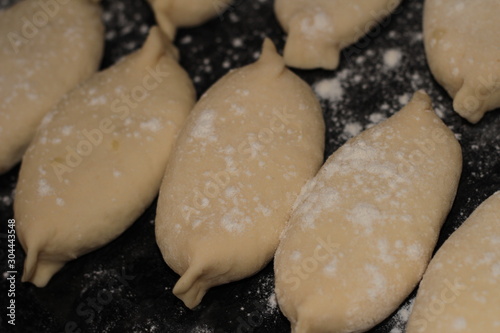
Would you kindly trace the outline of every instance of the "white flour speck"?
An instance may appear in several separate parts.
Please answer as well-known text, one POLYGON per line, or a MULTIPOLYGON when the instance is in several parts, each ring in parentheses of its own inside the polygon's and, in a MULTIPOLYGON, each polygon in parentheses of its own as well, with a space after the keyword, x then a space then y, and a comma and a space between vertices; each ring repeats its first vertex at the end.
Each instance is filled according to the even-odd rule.
POLYGON ((73 126, 67 125, 68 126, 64 126, 61 131, 64 136, 68 136, 71 135, 71 134, 73 130, 73 126))
POLYGON ((213 110, 204 110, 201 115, 197 121, 192 131, 192 136, 198 139, 215 139, 215 135, 214 122, 216 118, 216 112, 213 110))
POLYGON ((240 38, 237 38, 233 39, 232 43, 233 47, 242 47, 243 45, 243 40, 240 38))
POLYGON ((156 132, 160 131, 163 127, 159 119, 155 118, 153 118, 146 122, 142 122, 139 127, 143 130, 147 130, 152 132, 156 132))
POLYGON ((465 330, 467 327, 467 321, 463 318, 457 318, 454 322, 453 324, 453 328, 456 330, 465 330))
POLYGON ((326 79, 322 80, 315 84, 314 89, 317 95, 322 99, 327 100, 331 102, 336 102, 341 100, 343 96, 344 92, 343 88, 342 88, 340 80, 337 77, 332 79, 326 79))
POLYGON ((93 98, 89 101, 88 105, 91 106, 103 105, 107 103, 107 99, 106 96, 103 95, 103 96, 93 98))
POLYGON ((400 65, 402 57, 403 56, 400 50, 396 49, 388 49, 384 54, 384 62, 385 66, 391 69, 395 68, 400 65))
POLYGON ((369 117, 370 122, 369 127, 371 127, 385 120, 386 118, 386 116, 385 115, 381 113, 375 112, 376 113, 372 113, 369 117))
POLYGON ((363 129, 362 125, 358 122, 354 122, 352 123, 347 123, 345 126, 344 130, 344 134, 347 138, 351 138, 361 133, 363 129))
POLYGON ((408 104, 411 98, 411 94, 406 93, 398 97, 398 100, 401 105, 404 106, 408 104))
POLYGON ((40 179, 38 183, 38 194, 42 197, 44 197, 52 194, 53 193, 53 189, 48 183, 46 179, 40 179))

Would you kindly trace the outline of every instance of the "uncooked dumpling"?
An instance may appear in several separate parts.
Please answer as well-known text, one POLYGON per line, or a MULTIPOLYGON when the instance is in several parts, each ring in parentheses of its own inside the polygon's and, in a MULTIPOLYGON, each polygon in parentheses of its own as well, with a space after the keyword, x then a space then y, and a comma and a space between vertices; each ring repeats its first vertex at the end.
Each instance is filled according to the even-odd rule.
POLYGON ((356 42, 380 21, 391 13, 399 4, 402 0, 275 0, 275 12, 281 25, 288 35, 284 52, 285 63, 289 66, 304 69, 322 68, 327 69, 336 69, 339 63, 340 53, 342 49, 356 42))
POLYGON ((198 305, 207 290, 211 287, 247 277, 257 272, 271 260, 278 244, 279 236, 288 218, 294 201, 306 181, 314 176, 323 161, 324 137, 324 125, 320 105, 310 87, 285 67, 283 60, 277 53, 271 41, 266 39, 261 58, 255 63, 229 73, 208 90, 195 107, 180 136, 161 187, 156 220, 156 234, 157 242, 168 265, 181 276, 173 291, 190 309, 198 305))
POLYGON ((406 332, 411 333, 432 333, 436 332, 457 333, 496 333, 500 332, 500 217, 500 192, 497 192, 478 207, 468 219, 443 245, 432 260, 421 283, 406 332))
POLYGON ((44 286, 48 281, 66 262, 104 245, 118 236, 141 215, 157 194, 174 141, 195 101, 195 92, 189 77, 177 63, 176 52, 157 28, 153 28, 143 48, 106 70, 93 76, 85 83, 65 96, 55 109, 45 117, 34 140, 28 149, 22 163, 14 206, 19 239, 27 254, 24 269, 23 281, 29 281, 38 286, 44 286))
POLYGON ((221 15, 224 11, 234 0, 148 0, 152 7, 155 13, 156 19, 161 28, 171 39, 175 38, 177 27, 191 27, 199 25, 218 15, 221 15))
POLYGON ((45 1, 24 0, 4 11, 0 11, 0 174, 7 171, 20 161, 27 147, 32 139, 41 120, 57 103, 63 95, 95 72, 100 64, 104 42, 103 33, 104 29, 100 19, 101 11, 96 1, 82 0, 60 2, 56 1, 49 2, 45 1))
POLYGON ((458 1, 426 0, 424 11, 424 33, 426 53, 430 68, 436 79, 448 92, 454 99, 454 107, 455 111, 472 123, 478 122, 486 112, 500 107, 500 2, 496 0, 466 0, 458 1))
POLYGON ((305 186, 284 232, 275 257, 276 291, 280 308, 291 322, 293 333, 333 333, 364 332, 379 323, 397 309, 418 283, 429 261, 441 227, 450 209, 455 196, 462 166, 461 149, 453 134, 432 110, 430 98, 423 92, 417 92, 409 104, 390 119, 366 131, 349 141, 329 158, 316 177, 305 186))

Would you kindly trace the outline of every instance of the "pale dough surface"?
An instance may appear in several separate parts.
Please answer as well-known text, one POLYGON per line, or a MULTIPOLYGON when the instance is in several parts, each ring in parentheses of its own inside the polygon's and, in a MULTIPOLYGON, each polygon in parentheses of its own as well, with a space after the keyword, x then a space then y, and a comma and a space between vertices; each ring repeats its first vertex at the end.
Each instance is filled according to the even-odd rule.
POLYGON ((24 0, 4 11, 0 11, 0 174, 7 171, 20 161, 25 150, 35 134, 36 129, 42 118, 60 99, 66 93, 97 70, 102 56, 104 41, 100 7, 92 0, 84 0, 52 2, 58 4, 50 11, 42 9, 41 5, 49 1, 24 0))
POLYGON ((500 192, 497 192, 479 206, 476 210, 456 232, 451 235, 432 260, 421 283, 406 332, 411 333, 431 333, 435 332, 458 333, 496 333, 500 332, 500 217, 500 192))
POLYGON ((454 135, 432 110, 430 98, 420 90, 406 107, 386 121, 367 130, 349 141, 329 158, 316 177, 304 187, 280 243, 275 258, 276 292, 280 308, 290 321, 293 333, 342 333, 367 331, 390 315, 412 291, 422 276, 433 251, 441 226, 451 207, 457 188, 462 166, 461 149, 454 135))
POLYGON ((369 32, 371 28, 388 15, 400 4, 401 0, 275 0, 275 13, 282 27, 288 34, 284 54, 285 61, 288 66, 304 69, 322 68, 327 69, 334 69, 338 66, 342 49, 356 42, 360 38, 369 32))
POLYGON ((436 79, 448 92, 454 99, 454 107, 455 111, 472 123, 478 122, 486 112, 500 107, 500 2, 496 0, 462 0, 458 1, 426 0, 424 11, 424 34, 426 54, 430 68, 436 79))
POLYGON ((315 175, 323 160, 324 140, 324 124, 320 105, 310 87, 285 67, 283 60, 270 40, 265 41, 261 58, 255 63, 229 73, 208 90, 195 107, 180 136, 161 187, 155 227, 157 242, 168 265, 181 276, 173 291, 190 309, 199 304, 206 290, 214 286, 248 277, 261 269, 272 259, 282 230, 289 217, 292 205, 302 186, 315 175))
POLYGON ((175 37, 177 28, 197 26, 223 13, 234 0, 148 0, 152 7, 157 21, 162 30, 172 39, 175 37))
POLYGON ((118 236, 142 214, 157 194, 174 141, 195 101, 195 92, 189 77, 177 62, 177 52, 155 26, 142 49, 126 57, 117 64, 102 72, 96 74, 83 84, 65 96, 59 104, 44 119, 35 138, 26 153, 21 168, 14 205, 19 240, 27 253, 24 269, 23 281, 29 281, 38 286, 44 286, 52 276, 68 261, 104 245, 118 236))

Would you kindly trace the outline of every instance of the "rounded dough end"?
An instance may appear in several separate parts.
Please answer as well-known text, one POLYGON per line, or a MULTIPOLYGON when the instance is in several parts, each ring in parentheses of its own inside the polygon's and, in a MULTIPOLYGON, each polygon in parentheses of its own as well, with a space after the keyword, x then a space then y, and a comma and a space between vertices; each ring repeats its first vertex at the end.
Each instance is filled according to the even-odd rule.
POLYGON ((178 281, 174 287, 173 294, 184 302, 184 303, 188 308, 192 309, 199 305, 206 292, 210 287, 204 282, 203 277, 203 273, 198 266, 191 266, 188 270, 178 281))
POLYGON ((234 280, 231 271, 231 265, 229 261, 224 264, 205 255, 202 255, 197 257, 190 263, 188 268, 181 276, 174 287, 172 292, 177 297, 182 300, 187 307, 192 309, 199 305, 201 302, 208 289, 234 280))
POLYGON ((423 109, 431 109, 432 107, 432 101, 429 95, 423 90, 418 90, 413 96, 411 100, 410 99, 410 104, 416 104, 421 105, 422 110, 423 109))
POLYGON ((475 124, 481 120, 484 115, 488 110, 486 100, 493 97, 492 95, 487 96, 485 99, 483 95, 478 94, 478 89, 467 84, 467 81, 457 93, 454 98, 453 105, 454 110, 461 116, 470 122, 470 123, 475 124))
POLYGON ((302 69, 309 69, 322 68, 328 70, 333 70, 338 67, 340 60, 340 51, 338 47, 332 43, 322 39, 309 40, 304 44, 304 38, 299 31, 293 28, 293 25, 287 40, 284 52, 284 57, 286 64, 291 67, 302 69))
MULTIPOLYGON (((309 303, 305 303, 297 309, 297 320, 291 323, 291 333, 302 333, 315 332, 319 329, 315 328, 316 324, 320 321, 314 314, 314 307, 311 307, 309 303)), ((335 333, 334 326, 329 328, 335 333)))
POLYGON ((54 274, 56 274, 65 264, 65 262, 41 259, 39 257, 39 252, 37 248, 33 247, 34 250, 28 249, 24 267, 24 270, 22 278, 22 282, 31 282, 36 286, 40 288, 46 286, 54 274))
POLYGON ((150 30, 147 38, 143 46, 139 52, 141 60, 138 62, 139 64, 150 65, 157 64, 161 57, 167 54, 174 58, 177 62, 179 59, 179 53, 176 47, 170 42, 168 38, 161 30, 158 26, 153 26, 150 30))
POLYGON ((273 76, 279 76, 285 69, 285 63, 282 57, 278 53, 276 48, 273 42, 269 38, 265 38, 263 43, 261 55, 257 63, 260 66, 266 66, 266 72, 273 76))
POLYGON ((154 0, 148 0, 150 3, 154 13, 157 22, 163 33, 167 35, 171 39, 169 40, 174 40, 177 32, 177 28, 170 19, 168 15, 168 9, 170 6, 170 1, 154 0))

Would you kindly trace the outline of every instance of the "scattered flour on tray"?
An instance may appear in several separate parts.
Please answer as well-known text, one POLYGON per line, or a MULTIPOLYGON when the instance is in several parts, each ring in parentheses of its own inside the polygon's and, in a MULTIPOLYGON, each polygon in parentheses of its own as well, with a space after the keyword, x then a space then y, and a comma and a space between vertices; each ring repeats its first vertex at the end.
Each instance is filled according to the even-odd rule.
POLYGON ((252 316, 258 316, 262 318, 269 318, 274 317, 279 314, 279 310, 277 301, 274 289, 274 276, 264 276, 259 279, 258 284, 257 290, 253 290, 248 292, 253 297, 257 299, 252 303, 254 305, 249 308, 246 317, 248 318, 252 316))
POLYGON ((204 325, 203 326, 197 327, 189 331, 189 333, 213 333, 214 331, 214 329, 204 325))
MULTIPOLYGON (((407 104, 416 90, 423 89, 433 93, 429 88, 434 84, 432 76, 427 72, 422 72, 417 66, 409 67, 407 63, 426 63, 425 57, 419 54, 413 57, 409 56, 414 48, 421 44, 421 30, 416 29, 403 32, 409 41, 408 45, 402 45, 395 42, 402 33, 396 30, 388 31, 387 36, 378 38, 372 42, 377 43, 384 39, 383 46, 373 47, 361 47, 354 45, 343 52, 340 65, 338 70, 328 73, 312 82, 312 86, 324 109, 327 128, 327 155, 336 150, 348 140, 363 131, 381 122, 394 114, 407 104)), ((445 103, 448 101, 432 96, 436 112, 442 119, 454 114, 445 103)))
POLYGON ((405 328, 410 316, 414 302, 415 298, 413 298, 404 304, 394 316, 391 320, 390 325, 392 325, 392 327, 389 333, 403 333, 405 332, 405 328))

